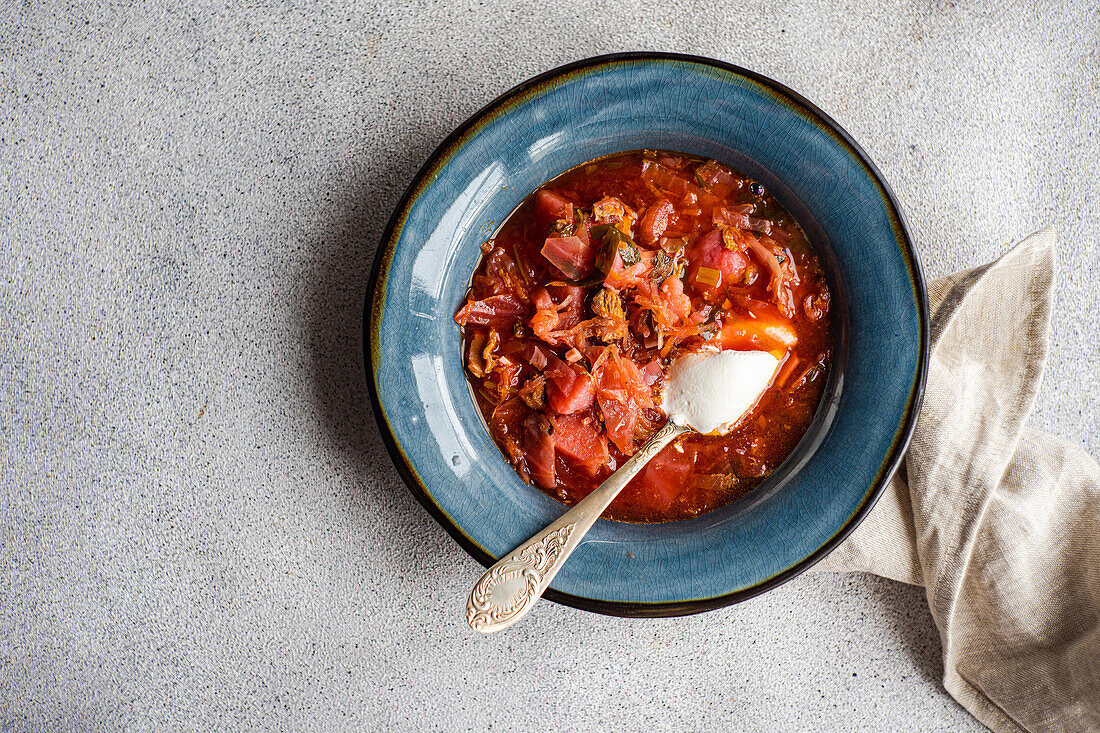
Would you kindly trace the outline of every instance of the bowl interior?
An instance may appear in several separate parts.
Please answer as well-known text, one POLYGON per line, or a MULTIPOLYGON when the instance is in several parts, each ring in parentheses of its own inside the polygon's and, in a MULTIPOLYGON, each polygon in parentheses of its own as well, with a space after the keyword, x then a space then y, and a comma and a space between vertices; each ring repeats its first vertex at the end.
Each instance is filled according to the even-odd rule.
POLYGON ((561 172, 600 155, 641 148, 674 150, 715 158, 761 181, 800 222, 821 256, 833 291, 837 344, 831 381, 814 425, 785 466, 750 496, 693 520, 654 526, 598 521, 555 580, 549 597, 601 612, 658 615, 696 611, 745 598, 793 575, 829 550, 861 517, 894 467, 911 430, 923 382, 926 342, 924 294, 918 264, 895 204, 866 157, 830 120, 791 92, 742 70, 699 59, 635 55, 591 60, 536 78, 499 99, 450 137, 421 172, 395 214, 377 259, 369 298, 368 358, 379 425, 414 493, 467 549, 483 562, 501 556, 561 514, 563 507, 517 477, 489 436, 467 388, 461 360, 460 333, 453 320, 485 240, 527 194, 561 172))

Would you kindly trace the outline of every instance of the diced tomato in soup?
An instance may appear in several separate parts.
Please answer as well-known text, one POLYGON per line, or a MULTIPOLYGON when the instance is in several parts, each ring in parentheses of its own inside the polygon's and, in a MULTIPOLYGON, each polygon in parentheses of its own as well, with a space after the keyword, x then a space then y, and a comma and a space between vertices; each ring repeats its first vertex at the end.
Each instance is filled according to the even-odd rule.
POLYGON ((718 162, 673 152, 634 151, 598 159, 564 173, 529 196, 483 247, 484 254, 454 320, 463 329, 466 372, 493 437, 520 477, 568 505, 582 499, 630 456, 666 421, 660 398, 668 370, 677 356, 706 348, 769 351, 782 360, 773 383, 750 412, 726 435, 686 435, 659 453, 611 504, 605 516, 623 521, 660 522, 690 518, 721 506, 757 487, 786 459, 811 423, 824 389, 831 358, 830 296, 819 261, 796 222, 761 186, 718 162))

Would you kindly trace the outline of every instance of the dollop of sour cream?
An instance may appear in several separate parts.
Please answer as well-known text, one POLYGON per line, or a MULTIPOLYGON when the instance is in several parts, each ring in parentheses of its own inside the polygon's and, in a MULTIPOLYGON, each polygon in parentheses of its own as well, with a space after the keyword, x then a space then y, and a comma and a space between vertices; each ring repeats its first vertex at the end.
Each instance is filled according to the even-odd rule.
POLYGON ((663 391, 661 407, 670 419, 685 423, 699 433, 727 432, 753 405, 770 384, 781 362, 770 353, 761 351, 708 350, 684 355, 677 359, 670 368, 663 391))

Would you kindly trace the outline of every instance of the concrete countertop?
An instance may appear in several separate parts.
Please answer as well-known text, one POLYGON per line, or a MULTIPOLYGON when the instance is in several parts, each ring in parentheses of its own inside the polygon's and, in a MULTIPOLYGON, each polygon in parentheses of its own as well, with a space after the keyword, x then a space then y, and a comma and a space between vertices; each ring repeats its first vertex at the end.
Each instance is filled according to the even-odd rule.
POLYGON ((5 3, 0 15, 0 730, 140 730, 254 728, 296 730, 973 730, 980 726, 942 690, 939 641, 920 589, 860 575, 806 575, 742 605, 684 619, 609 619, 548 603, 504 636, 480 638, 464 626, 464 596, 481 569, 416 504, 392 467, 370 415, 362 371, 361 310, 370 264, 383 224, 416 169, 451 129, 495 96, 534 74, 578 58, 625 49, 669 50, 711 56, 759 71, 806 95, 846 127, 874 158, 902 202, 930 278, 992 259, 1009 243, 1049 223, 1061 230, 1062 266, 1050 364, 1033 423, 1100 454, 1100 321, 1098 317, 1100 170, 1100 11, 1095 3, 876 2, 640 3, 404 2, 168 3, 5 3))

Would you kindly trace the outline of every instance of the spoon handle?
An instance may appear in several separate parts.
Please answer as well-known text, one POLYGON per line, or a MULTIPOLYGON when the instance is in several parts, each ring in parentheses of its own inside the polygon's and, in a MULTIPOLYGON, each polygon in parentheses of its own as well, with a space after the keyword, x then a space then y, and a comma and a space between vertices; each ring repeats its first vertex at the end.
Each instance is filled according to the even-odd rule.
POLYGON ((467 606, 467 621, 474 630, 484 633, 499 631, 515 623, 534 606, 583 537, 611 502, 634 476, 663 448, 690 428, 670 419, 628 460, 597 488, 558 519, 500 560, 483 574, 472 589, 467 606))

